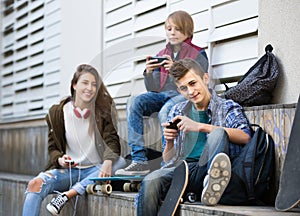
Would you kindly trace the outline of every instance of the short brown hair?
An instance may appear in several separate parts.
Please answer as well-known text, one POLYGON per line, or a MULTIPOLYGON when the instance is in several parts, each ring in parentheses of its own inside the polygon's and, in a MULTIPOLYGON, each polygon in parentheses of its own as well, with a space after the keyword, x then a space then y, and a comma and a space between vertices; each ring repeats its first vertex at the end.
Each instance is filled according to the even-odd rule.
POLYGON ((205 73, 200 64, 196 61, 192 59, 186 58, 174 62, 171 67, 169 71, 170 74, 175 80, 177 82, 191 70, 192 70, 203 79, 203 77, 205 73))
POLYGON ((168 16, 165 22, 165 27, 166 29, 169 20, 173 20, 171 21, 181 30, 179 31, 188 37, 188 38, 192 38, 193 37, 194 27, 194 23, 192 17, 187 12, 180 10, 172 13, 168 16))

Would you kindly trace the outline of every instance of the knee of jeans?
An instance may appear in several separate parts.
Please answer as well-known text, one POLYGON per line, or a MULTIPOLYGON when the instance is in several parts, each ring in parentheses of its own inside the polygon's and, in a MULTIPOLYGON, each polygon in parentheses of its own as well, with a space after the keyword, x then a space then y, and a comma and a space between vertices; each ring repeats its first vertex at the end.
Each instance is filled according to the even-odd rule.
POLYGON ((135 101, 136 96, 131 96, 127 99, 126 106, 126 107, 128 111, 131 106, 133 102, 134 101, 135 101))
POLYGON ((210 144, 208 145, 210 154, 211 155, 216 151, 219 149, 220 151, 220 148, 224 150, 228 148, 229 141, 229 137, 225 129, 220 127, 213 130, 209 135, 207 140, 207 144, 208 143, 210 144))
POLYGON ((159 172, 155 172, 155 171, 145 177, 142 183, 143 183, 143 185, 147 192, 148 191, 150 190, 148 189, 154 189, 150 191, 152 191, 157 189, 158 187, 159 189, 162 182, 161 179, 161 174, 159 172))
POLYGON ((30 180, 28 184, 27 191, 30 192, 40 192, 43 184, 44 184, 44 181, 40 178, 35 178, 31 180, 30 180))
POLYGON ((137 110, 140 106, 141 108, 143 104, 144 106, 144 102, 143 95, 138 95, 136 96, 132 96, 129 100, 128 98, 126 107, 127 113, 128 116, 129 114, 132 110, 137 110))
POLYGON ((228 138, 228 135, 225 129, 221 127, 219 127, 215 129, 210 133, 210 135, 208 136, 213 137, 219 137, 221 138, 225 136, 225 137, 227 136, 228 138))
MULTIPOLYGON (((41 192, 42 187, 46 180, 45 180, 41 177, 37 177, 29 181, 27 189, 27 192, 41 192)), ((49 173, 44 173, 49 177, 54 177, 53 174, 49 173)))
POLYGON ((161 109, 158 114, 158 119, 160 124, 165 123, 167 120, 167 111, 162 109, 161 109))

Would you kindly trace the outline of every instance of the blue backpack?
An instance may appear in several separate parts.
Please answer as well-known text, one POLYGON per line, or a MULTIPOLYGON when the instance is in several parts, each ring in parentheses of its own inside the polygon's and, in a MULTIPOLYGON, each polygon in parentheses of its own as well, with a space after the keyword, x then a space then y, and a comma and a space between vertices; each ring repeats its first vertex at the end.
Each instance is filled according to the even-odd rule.
POLYGON ((232 174, 231 181, 224 193, 220 201, 221 204, 238 205, 274 205, 276 196, 275 169, 275 149, 274 142, 271 136, 268 134, 258 125, 251 125, 254 126, 258 126, 252 138, 243 148, 239 156, 232 161, 232 174))

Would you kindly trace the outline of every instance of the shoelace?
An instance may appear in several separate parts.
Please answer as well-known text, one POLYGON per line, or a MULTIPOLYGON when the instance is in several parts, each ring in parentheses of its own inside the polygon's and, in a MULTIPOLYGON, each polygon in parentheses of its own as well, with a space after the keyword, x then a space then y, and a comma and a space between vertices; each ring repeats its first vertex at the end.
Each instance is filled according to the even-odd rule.
POLYGON ((135 167, 139 165, 138 163, 132 163, 124 170, 130 170, 130 169, 135 167))
POLYGON ((59 195, 59 196, 52 201, 52 204, 60 208, 60 207, 64 205, 66 201, 64 200, 66 199, 64 199, 62 194, 59 195))

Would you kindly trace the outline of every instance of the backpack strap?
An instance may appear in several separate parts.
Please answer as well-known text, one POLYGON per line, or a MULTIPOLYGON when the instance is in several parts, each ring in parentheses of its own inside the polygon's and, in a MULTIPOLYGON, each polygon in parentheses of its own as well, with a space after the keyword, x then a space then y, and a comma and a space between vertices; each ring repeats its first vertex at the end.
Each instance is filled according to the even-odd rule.
POLYGON ((258 125, 250 125, 253 126, 258 126, 258 129, 256 129, 251 139, 246 145, 248 145, 247 147, 247 151, 243 160, 244 178, 246 181, 246 185, 248 197, 249 200, 254 200, 255 198, 254 192, 253 173, 254 166, 255 160, 255 150, 256 150, 258 131, 262 128, 258 125))
POLYGON ((263 162, 258 168, 259 172, 255 179, 254 172, 255 166, 257 166, 255 163, 257 152, 261 149, 261 145, 265 145, 264 150, 263 158, 260 160, 264 161, 265 159, 265 154, 268 150, 269 146, 269 139, 268 134, 264 131, 260 125, 256 124, 251 124, 251 127, 257 127, 250 141, 245 145, 249 145, 248 148, 247 152, 244 159, 244 165, 243 163, 245 177, 247 184, 247 188, 248 196, 249 200, 256 200, 255 195, 254 188, 256 184, 259 179, 264 166, 263 162))
POLYGON ((270 139, 272 139, 262 128, 262 127, 256 124, 251 124, 251 127, 256 126, 254 127, 258 127, 255 131, 253 136, 250 141, 245 145, 249 145, 244 160, 244 172, 246 183, 248 198, 249 202, 253 204, 260 205, 265 204, 255 197, 257 196, 256 195, 254 190, 255 186, 259 180, 263 171, 264 167, 265 167, 266 155, 269 150, 270 146, 270 139), (261 164, 257 164, 256 161, 258 155, 259 155, 260 159, 258 160, 263 161, 261 164), (259 170, 257 176, 254 176, 254 172, 255 168, 259 170), (261 167, 254 167, 256 166, 260 165, 259 166, 261 167))

